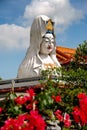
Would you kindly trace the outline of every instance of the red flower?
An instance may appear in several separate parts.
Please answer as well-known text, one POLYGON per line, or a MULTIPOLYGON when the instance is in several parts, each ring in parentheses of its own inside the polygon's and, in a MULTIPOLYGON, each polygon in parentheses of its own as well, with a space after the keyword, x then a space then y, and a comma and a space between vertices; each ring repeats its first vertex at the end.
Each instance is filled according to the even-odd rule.
POLYGON ((33 103, 31 102, 30 104, 26 105, 26 109, 31 110, 33 109, 33 103))
POLYGON ((55 100, 57 103, 62 101, 60 96, 57 96, 56 95, 55 100))
POLYGON ((2 113, 3 109, 4 108, 0 107, 0 115, 2 113))
POLYGON ((81 126, 82 124, 82 126, 86 124, 87 124, 87 95, 84 93, 79 93, 77 97, 79 98, 79 107, 75 107, 73 113, 72 113, 75 121, 76 123, 80 123, 81 126))
POLYGON ((87 118, 84 111, 80 110, 80 123, 82 126, 86 124, 87 124, 87 118))
POLYGON ((77 123, 81 122, 80 121, 80 116, 79 118, 80 114, 80 111, 78 107, 74 107, 73 111, 74 110, 72 113, 75 121, 77 123))
POLYGON ((71 126, 71 122, 69 114, 65 113, 64 115, 64 119, 63 123, 64 121, 64 126, 66 127, 70 127, 71 126))
POLYGON ((79 96, 79 102, 80 116, 80 120, 81 120, 80 124, 82 125, 87 124, 87 95, 83 93, 79 94, 78 98, 79 96))
POLYGON ((5 121, 5 125, 3 127, 2 126, 0 130, 12 130, 14 127, 14 119, 10 118, 9 119, 5 121))
POLYGON ((20 114, 16 120, 17 124, 16 123, 16 127, 22 127, 25 123, 26 120, 27 122, 28 118, 29 115, 27 113, 25 114, 20 114))
POLYGON ((62 112, 60 110, 56 110, 58 111, 54 112, 55 116, 57 117, 59 121, 63 121, 63 119, 62 112))
POLYGON ((80 123, 82 126, 86 124, 87 124, 87 118, 86 111, 82 110, 81 108, 75 107, 73 113, 72 113, 75 121, 76 123, 80 123))
POLYGON ((26 90, 26 94, 27 92, 31 97, 32 95, 32 97, 36 95, 34 91, 34 89, 30 88, 32 89, 26 90))
POLYGON ((39 113, 38 115, 38 111, 31 110, 33 111, 30 112, 29 119, 29 128, 30 130, 34 130, 36 127, 36 130, 45 130, 46 125, 44 120, 43 119, 39 113), (31 128, 33 129, 30 129, 31 128))
POLYGON ((58 110, 54 113, 55 115, 61 123, 62 122, 63 122, 65 127, 70 127, 71 126, 71 122, 69 114, 65 113, 63 118, 62 113, 60 110, 58 110))
POLYGON ((14 101, 18 104, 22 105, 26 103, 27 99, 27 97, 25 96, 18 96, 17 99, 16 97, 14 101))
POLYGON ((76 96, 80 99, 82 99, 87 98, 87 95, 84 93, 80 93, 76 96))
POLYGON ((39 130, 45 130, 46 125, 45 122, 41 116, 41 115, 38 114, 38 111, 31 111, 30 114, 22 114, 18 116, 19 117, 15 119, 9 118, 9 119, 5 121, 5 125, 4 126, 0 128, 0 130, 36 130, 34 129, 39 130))
POLYGON ((53 95, 52 97, 55 101, 57 103, 62 101, 61 96, 57 95, 59 96, 55 96, 53 95))

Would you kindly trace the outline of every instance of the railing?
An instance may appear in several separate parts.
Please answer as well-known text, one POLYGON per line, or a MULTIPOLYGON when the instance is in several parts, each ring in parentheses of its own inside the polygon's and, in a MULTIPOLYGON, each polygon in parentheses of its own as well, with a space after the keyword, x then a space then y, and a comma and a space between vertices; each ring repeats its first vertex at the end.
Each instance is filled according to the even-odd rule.
POLYGON ((28 87, 30 87, 40 84, 40 80, 42 80, 42 78, 40 77, 33 77, 31 78, 20 78, 19 80, 19 78, 4 80, 0 80, 0 93, 5 93, 10 91, 10 89, 11 91, 14 86, 14 90, 17 91, 21 91, 28 87))

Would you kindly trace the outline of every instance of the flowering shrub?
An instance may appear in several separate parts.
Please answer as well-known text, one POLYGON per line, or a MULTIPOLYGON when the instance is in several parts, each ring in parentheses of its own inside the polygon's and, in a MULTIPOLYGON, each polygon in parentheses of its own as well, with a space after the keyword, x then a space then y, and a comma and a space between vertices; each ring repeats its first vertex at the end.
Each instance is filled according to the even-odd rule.
POLYGON ((72 84, 72 81, 70 84, 66 82, 59 82, 59 77, 57 78, 52 78, 50 75, 45 81, 41 82, 41 88, 37 88, 38 90, 37 92, 33 87, 27 90, 26 90, 25 94, 21 95, 18 95, 14 92, 9 93, 4 100, 0 101, 0 130, 44 130, 49 129, 49 127, 54 126, 58 127, 58 125, 61 129, 62 130, 71 130, 75 129, 80 130, 87 130, 87 100, 86 89, 87 87, 80 86, 77 85, 79 84, 72 84))
POLYGON ((72 112, 75 122, 80 124, 82 126, 87 125, 87 95, 84 93, 79 93, 81 94, 77 94, 79 95, 77 96, 79 100, 79 106, 74 107, 73 110, 73 114, 72 112))
POLYGON ((69 129, 73 127, 78 128, 82 127, 81 128, 87 124, 87 95, 84 93, 79 93, 77 96, 77 98, 79 102, 78 106, 73 107, 72 112, 73 113, 69 113, 66 111, 64 110, 67 110, 61 96, 59 95, 52 95, 52 97, 50 92, 50 96, 46 94, 45 97, 45 99, 42 95, 45 93, 42 91, 36 95, 33 89, 30 89, 26 91, 27 95, 17 96, 17 95, 13 93, 13 94, 11 93, 6 100, 9 104, 8 103, 8 107, 5 103, 3 107, 4 108, 0 107, 0 130, 35 130, 33 129, 40 130, 45 130, 46 126, 47 126, 47 122, 51 120, 51 121, 58 120, 58 125, 60 125, 61 127, 69 129), (12 98, 12 94, 13 96, 15 98, 12 98), (41 101, 42 99, 42 105, 41 103, 40 99, 41 101), (15 104, 12 106, 10 105, 15 104), (41 99, 40 97, 41 95, 41 99), (61 125, 62 123, 62 126, 61 125), (78 126, 75 126, 76 125, 78 126))
POLYGON ((25 113, 25 114, 18 115, 18 117, 13 119, 14 118, 9 118, 5 121, 4 126, 1 127, 1 130, 13 130, 11 129, 16 130, 34 130, 36 128, 38 130, 44 130, 46 125, 44 121, 41 116, 41 115, 38 114, 38 111, 36 111, 32 110, 32 112, 31 110, 29 114, 25 113))
POLYGON ((33 129, 40 130, 44 130, 46 126, 46 124, 44 120, 38 110, 34 105, 36 104, 34 97, 35 97, 35 93, 33 89, 30 89, 26 91, 27 95, 18 96, 18 98, 16 94, 12 93, 11 94, 7 96, 6 100, 6 104, 7 102, 8 104, 9 105, 5 104, 2 109, 0 106, 0 126, 1 126, 0 130, 35 130, 33 129), (5 120, 4 118, 5 116, 5 120))

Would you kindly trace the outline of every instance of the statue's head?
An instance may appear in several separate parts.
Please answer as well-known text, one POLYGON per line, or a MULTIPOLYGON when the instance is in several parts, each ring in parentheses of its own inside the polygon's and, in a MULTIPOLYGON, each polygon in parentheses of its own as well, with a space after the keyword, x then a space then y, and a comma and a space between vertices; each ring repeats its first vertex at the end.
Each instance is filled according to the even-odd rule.
POLYGON ((48 51, 48 54, 54 49, 55 43, 54 27, 54 22, 48 17, 44 15, 39 15, 41 16, 36 17, 33 22, 31 27, 30 36, 30 48, 32 48, 32 51, 34 47, 34 55, 35 55, 42 52, 43 54, 44 52, 43 47, 48 43, 49 43, 49 47, 46 48, 48 48, 46 52, 48 51))
POLYGON ((48 54, 52 53, 53 49, 54 51, 55 45, 55 41, 54 37, 52 33, 47 33, 43 36, 42 41, 42 42, 40 46, 40 54, 43 54, 50 55, 48 54))

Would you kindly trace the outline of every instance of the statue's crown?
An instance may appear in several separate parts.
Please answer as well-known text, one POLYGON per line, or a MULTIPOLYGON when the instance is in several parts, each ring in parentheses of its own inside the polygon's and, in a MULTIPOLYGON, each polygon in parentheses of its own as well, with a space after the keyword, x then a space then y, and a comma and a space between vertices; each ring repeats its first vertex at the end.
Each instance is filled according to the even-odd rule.
POLYGON ((47 30, 53 31, 54 30, 53 23, 51 19, 50 18, 47 22, 46 27, 47 30))

